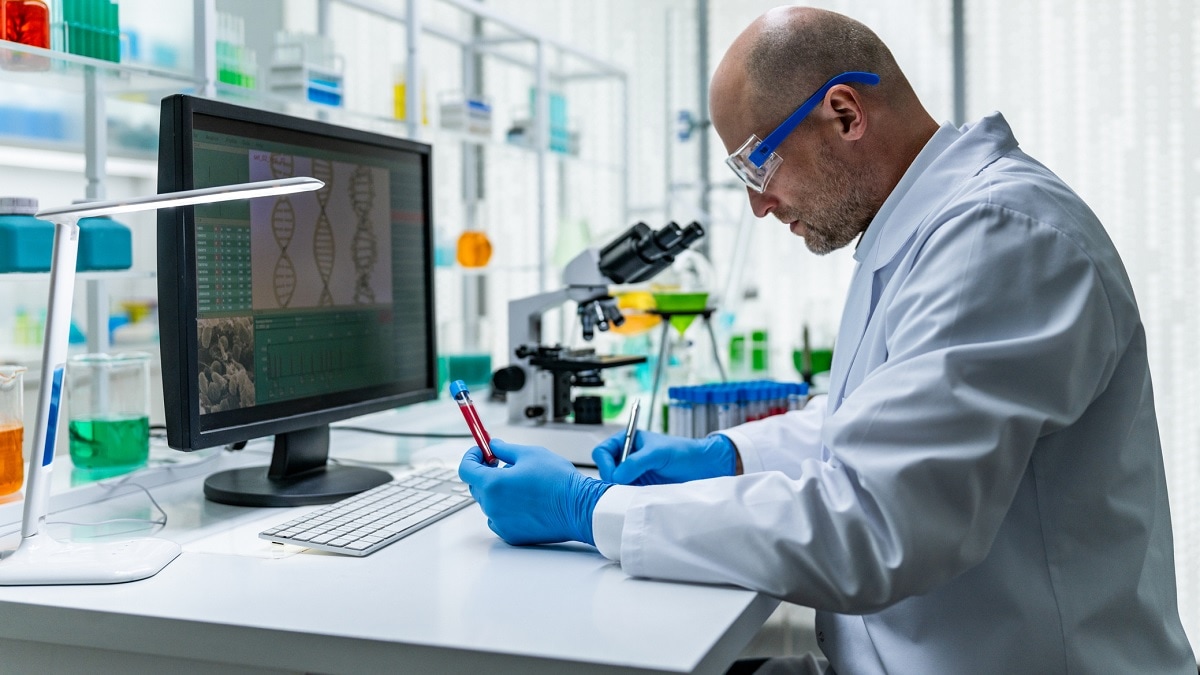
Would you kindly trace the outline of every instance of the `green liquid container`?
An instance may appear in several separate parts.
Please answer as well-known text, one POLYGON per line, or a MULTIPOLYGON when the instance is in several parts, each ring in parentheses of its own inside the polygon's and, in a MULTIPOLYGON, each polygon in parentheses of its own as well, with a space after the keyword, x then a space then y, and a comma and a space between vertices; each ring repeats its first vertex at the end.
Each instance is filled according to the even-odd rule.
POLYGON ((140 466, 147 462, 149 447, 149 416, 102 419, 73 419, 68 424, 70 456, 75 467, 91 469, 140 466))
POLYGON ((751 370, 756 373, 763 373, 769 371, 769 335, 767 330, 756 330, 751 333, 750 357, 751 365, 751 370))
POLYGON ((147 462, 149 451, 149 355, 140 351, 114 354, 92 353, 71 357, 67 363, 67 399, 69 451, 74 466, 80 469, 100 469, 141 466, 147 462))

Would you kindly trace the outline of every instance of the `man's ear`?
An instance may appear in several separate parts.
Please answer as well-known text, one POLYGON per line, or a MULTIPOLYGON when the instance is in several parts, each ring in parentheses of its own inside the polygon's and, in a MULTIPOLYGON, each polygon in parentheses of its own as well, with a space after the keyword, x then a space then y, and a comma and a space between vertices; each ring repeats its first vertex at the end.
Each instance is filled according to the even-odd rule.
POLYGON ((827 93, 824 110, 831 120, 836 122, 839 135, 844 140, 848 141, 859 140, 866 132, 867 122, 864 112, 864 103, 859 93, 851 87, 843 84, 834 87, 827 93))

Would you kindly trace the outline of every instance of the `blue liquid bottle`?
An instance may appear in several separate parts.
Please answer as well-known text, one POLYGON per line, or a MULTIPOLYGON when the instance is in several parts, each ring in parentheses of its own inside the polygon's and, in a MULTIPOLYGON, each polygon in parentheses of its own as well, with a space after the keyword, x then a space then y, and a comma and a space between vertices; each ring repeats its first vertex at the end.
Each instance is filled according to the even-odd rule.
POLYGON ((44 272, 50 269, 54 235, 54 224, 38 219, 33 216, 38 210, 38 199, 25 197, 0 197, 0 273, 17 272, 44 272))

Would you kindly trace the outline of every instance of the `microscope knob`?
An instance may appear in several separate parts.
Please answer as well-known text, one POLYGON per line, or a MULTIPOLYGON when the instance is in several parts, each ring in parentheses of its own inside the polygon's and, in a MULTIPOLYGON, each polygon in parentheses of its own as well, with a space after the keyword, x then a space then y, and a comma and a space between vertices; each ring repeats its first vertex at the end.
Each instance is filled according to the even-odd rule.
POLYGON ((530 419, 535 419, 543 417, 546 411, 543 406, 528 406, 524 411, 525 416, 530 419))
POLYGON ((493 373, 492 380, 492 384, 495 389, 506 392, 514 391, 518 391, 524 387, 526 379, 523 369, 517 366, 509 366, 497 370, 493 373))

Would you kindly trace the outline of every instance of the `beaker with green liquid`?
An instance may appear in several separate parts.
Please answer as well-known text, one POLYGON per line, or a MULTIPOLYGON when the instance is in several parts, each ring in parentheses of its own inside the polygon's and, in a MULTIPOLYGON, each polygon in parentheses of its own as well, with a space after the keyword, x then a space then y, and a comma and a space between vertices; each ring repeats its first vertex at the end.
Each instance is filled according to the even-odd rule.
POLYGON ((73 357, 68 361, 68 425, 70 457, 75 466, 82 469, 100 469, 135 468, 147 462, 149 450, 150 354, 143 352, 126 352, 115 354, 90 353, 73 357))

